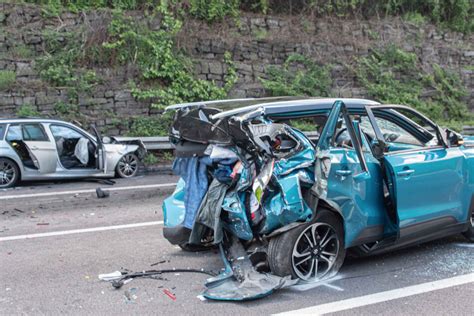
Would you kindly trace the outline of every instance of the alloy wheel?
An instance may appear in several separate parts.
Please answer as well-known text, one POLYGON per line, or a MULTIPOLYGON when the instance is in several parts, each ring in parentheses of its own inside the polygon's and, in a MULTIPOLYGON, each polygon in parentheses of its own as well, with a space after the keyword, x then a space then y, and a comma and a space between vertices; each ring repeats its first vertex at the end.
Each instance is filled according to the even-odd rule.
POLYGON ((16 171, 15 167, 12 162, 11 162, 7 160, 1 160, 0 163, 0 187, 6 187, 10 185, 14 180, 15 182, 16 175, 16 171))
POLYGON ((292 266, 294 271, 299 278, 303 280, 310 281, 319 280, 330 272, 336 261, 339 251, 340 246, 336 231, 333 227, 325 223, 314 223, 306 228, 300 235, 297 240, 293 249, 292 258, 292 266))
POLYGON ((126 177, 130 177, 134 176, 138 169, 138 161, 137 157, 133 154, 128 154, 124 156, 123 156, 118 165, 118 168, 123 176, 126 177))

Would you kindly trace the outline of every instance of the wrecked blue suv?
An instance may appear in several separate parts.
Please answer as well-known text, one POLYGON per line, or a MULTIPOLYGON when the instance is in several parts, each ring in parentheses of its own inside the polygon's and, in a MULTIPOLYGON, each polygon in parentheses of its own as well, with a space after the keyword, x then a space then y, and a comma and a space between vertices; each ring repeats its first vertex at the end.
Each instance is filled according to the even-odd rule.
POLYGON ((164 201, 164 235, 170 242, 188 250, 215 245, 219 247, 226 267, 219 276, 208 280, 204 296, 211 299, 242 300, 262 297, 297 280, 314 281, 334 275, 342 265, 347 251, 362 255, 377 253, 462 232, 470 241, 474 241, 474 142, 448 129, 444 130, 425 116, 408 107, 399 105, 382 105, 374 101, 359 99, 304 99, 272 101, 244 100, 248 105, 225 111, 218 107, 229 102, 205 102, 177 105, 167 109, 177 111, 169 136, 176 147, 174 170, 181 177, 174 193, 164 201), (305 135, 297 126, 310 127, 314 132, 305 135))

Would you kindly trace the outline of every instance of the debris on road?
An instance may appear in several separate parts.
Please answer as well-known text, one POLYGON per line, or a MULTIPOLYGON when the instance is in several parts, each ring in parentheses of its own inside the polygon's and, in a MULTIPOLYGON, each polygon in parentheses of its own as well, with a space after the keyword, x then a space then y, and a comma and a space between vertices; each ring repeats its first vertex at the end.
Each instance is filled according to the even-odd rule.
POLYGON ((118 271, 114 271, 114 272, 106 274, 99 274, 98 279, 104 281, 110 281, 118 279, 122 277, 122 272, 118 271))
POLYGON ((138 297, 136 294, 138 292, 138 288, 131 288, 129 289, 124 291, 124 295, 126 303, 135 303, 135 302, 138 297))
POLYGON ((168 260, 163 260, 159 261, 150 265, 150 266, 154 266, 168 262, 171 262, 168 260))
POLYGON ((174 301, 176 301, 176 299, 177 299, 175 294, 174 294, 168 289, 163 289, 163 293, 168 296, 168 297, 174 301))
POLYGON ((106 198, 110 196, 110 192, 102 190, 99 186, 96 190, 97 198, 106 198))
POLYGON ((100 280, 105 281, 111 282, 112 286, 116 289, 120 289, 122 286, 136 278, 145 278, 164 281, 169 281, 162 277, 161 274, 174 273, 199 273, 208 275, 214 277, 218 276, 214 272, 202 269, 193 269, 189 268, 185 269, 178 269, 174 268, 172 269, 150 270, 138 272, 133 272, 129 270, 125 269, 122 271, 116 271, 109 273, 105 274, 101 274, 98 276, 100 280))
POLYGON ((40 222, 42 223, 37 223, 38 226, 46 226, 50 224, 46 222, 40 222))

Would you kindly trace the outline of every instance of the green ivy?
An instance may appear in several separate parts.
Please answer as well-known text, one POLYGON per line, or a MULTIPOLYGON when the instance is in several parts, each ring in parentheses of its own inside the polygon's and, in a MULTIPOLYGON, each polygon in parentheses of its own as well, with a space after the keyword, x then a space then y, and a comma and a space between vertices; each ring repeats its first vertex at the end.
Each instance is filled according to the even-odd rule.
POLYGON ((40 114, 34 106, 27 104, 25 104, 21 106, 20 107, 16 112, 16 115, 19 117, 39 117, 40 115, 40 114))
POLYGON ((77 95, 78 92, 88 91, 94 86, 102 81, 96 74, 94 70, 81 67, 85 59, 90 58, 88 55, 88 50, 84 50, 82 32, 61 32, 53 30, 45 30, 43 34, 45 41, 45 50, 44 55, 36 60, 37 68, 41 77, 48 82, 57 87, 69 87, 72 95, 77 95))
POLYGON ((224 54, 224 61, 228 66, 224 87, 219 87, 212 82, 195 78, 192 61, 183 54, 177 51, 174 39, 183 24, 169 12, 166 6, 160 6, 157 11, 161 16, 161 24, 151 29, 148 24, 154 21, 153 16, 138 21, 119 13, 115 15, 109 30, 110 40, 104 46, 110 54, 115 55, 118 61, 123 64, 133 64, 138 66, 141 75, 133 90, 133 95, 139 100, 151 100, 154 108, 160 108, 175 103, 224 98, 237 80, 237 76, 232 64, 230 53, 224 54))
POLYGON ((369 56, 359 59, 355 71, 357 78, 366 89, 370 97, 384 103, 409 105, 428 115, 431 119, 449 124, 453 122, 461 122, 473 119, 463 99, 467 96, 467 91, 458 75, 443 69, 437 65, 433 65, 433 73, 424 72, 415 53, 406 52, 394 46, 390 46, 383 50, 374 50, 369 56), (429 97, 422 97, 426 91, 431 92, 429 97))
POLYGON ((222 21, 225 17, 236 17, 240 15, 240 0, 189 0, 189 13, 194 16, 200 19, 204 20, 208 22, 222 21))
POLYGON ((130 125, 129 132, 126 134, 129 136, 145 137, 152 136, 168 136, 169 126, 171 125, 173 118, 171 113, 161 114, 161 115, 146 117, 135 117, 130 120, 130 125))
POLYGON ((282 68, 271 66, 267 68, 267 79, 260 79, 265 89, 272 96, 315 96, 326 97, 330 96, 330 89, 332 81, 330 74, 329 66, 320 66, 306 57, 298 54, 293 54, 288 57, 282 68))

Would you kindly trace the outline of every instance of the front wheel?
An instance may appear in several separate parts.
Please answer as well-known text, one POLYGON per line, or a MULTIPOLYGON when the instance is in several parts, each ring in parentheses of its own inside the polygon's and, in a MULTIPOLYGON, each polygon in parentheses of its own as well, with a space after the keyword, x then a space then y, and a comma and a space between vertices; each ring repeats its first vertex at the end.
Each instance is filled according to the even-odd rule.
POLYGON ((473 211, 470 216, 469 227, 467 231, 462 234, 471 242, 474 242, 474 211, 473 211))
POLYGON ((116 175, 121 178, 129 178, 133 177, 138 173, 139 165, 139 161, 138 157, 134 154, 133 153, 129 153, 125 155, 119 160, 119 161, 116 167, 116 175))
POLYGON ((295 279, 298 278, 302 280, 314 282, 337 273, 343 263, 345 256, 343 224, 335 213, 325 209, 320 209, 314 220, 278 236, 270 240, 268 251, 268 259, 271 271, 275 274, 283 277, 290 275, 295 279))
POLYGON ((0 158, 0 188, 7 188, 15 186, 19 180, 20 176, 20 173, 17 165, 12 160, 5 158, 0 158))

